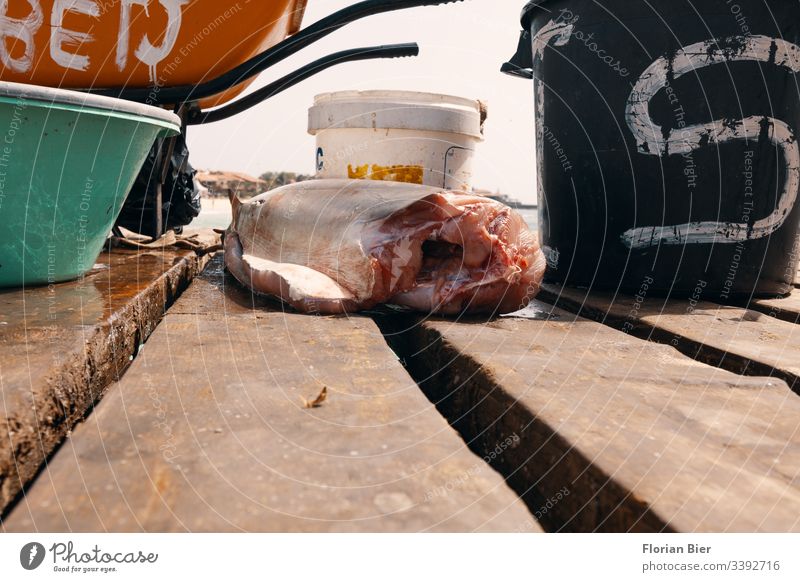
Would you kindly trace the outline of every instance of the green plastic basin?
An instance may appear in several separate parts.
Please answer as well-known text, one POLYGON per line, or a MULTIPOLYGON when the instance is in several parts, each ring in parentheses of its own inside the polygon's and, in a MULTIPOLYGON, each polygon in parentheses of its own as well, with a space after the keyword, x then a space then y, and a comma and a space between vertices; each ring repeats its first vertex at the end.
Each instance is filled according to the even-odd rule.
POLYGON ((135 179, 156 139, 180 133, 180 120, 174 113, 146 105, 70 91, 0 81, 0 270, 0 287, 49 284, 78 278, 93 266, 132 186, 135 179))

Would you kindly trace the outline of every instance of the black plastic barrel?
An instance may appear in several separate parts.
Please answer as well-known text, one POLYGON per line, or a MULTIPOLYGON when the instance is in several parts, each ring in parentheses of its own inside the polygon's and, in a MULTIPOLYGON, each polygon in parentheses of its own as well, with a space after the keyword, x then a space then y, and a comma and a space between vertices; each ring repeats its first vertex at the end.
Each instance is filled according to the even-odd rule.
POLYGON ((523 32, 517 54, 502 71, 534 80, 541 236, 549 262, 547 278, 550 282, 635 293, 668 293, 722 302, 745 296, 783 295, 791 290, 798 261, 800 150, 796 136, 800 122, 800 2, 752 0, 534 0, 523 9, 523 32))

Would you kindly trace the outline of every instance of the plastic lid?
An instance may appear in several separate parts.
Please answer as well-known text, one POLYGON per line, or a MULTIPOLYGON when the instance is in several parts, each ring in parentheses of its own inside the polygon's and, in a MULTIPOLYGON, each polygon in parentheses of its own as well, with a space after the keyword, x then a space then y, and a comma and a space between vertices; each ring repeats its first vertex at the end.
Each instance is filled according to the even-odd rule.
POLYGON ((372 90, 368 91, 346 91, 316 95, 314 106, 309 111, 309 132, 313 135, 322 130, 342 128, 369 128, 435 131, 468 135, 479 139, 483 137, 483 122, 485 118, 485 107, 481 102, 455 96, 407 91, 372 90))
POLYGON ((46 104, 61 104, 99 110, 122 113, 150 118, 180 127, 182 122, 179 117, 170 111, 145 104, 69 90, 26 84, 0 81, 0 98, 23 99, 27 101, 36 101, 46 104))

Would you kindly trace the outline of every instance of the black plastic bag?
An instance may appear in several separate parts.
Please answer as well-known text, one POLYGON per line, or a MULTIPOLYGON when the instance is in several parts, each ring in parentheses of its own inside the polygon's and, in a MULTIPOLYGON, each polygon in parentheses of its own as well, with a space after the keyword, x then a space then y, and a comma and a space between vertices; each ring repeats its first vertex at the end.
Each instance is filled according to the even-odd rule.
POLYGON ((189 154, 184 133, 176 137, 158 140, 151 150, 122 209, 116 225, 146 236, 158 238, 170 229, 179 232, 200 214, 201 206, 200 193, 194 179, 196 172, 188 160, 189 154), (170 140, 174 140, 165 177, 163 167, 160 163, 170 146, 170 140), (164 183, 160 184, 163 176, 164 183))

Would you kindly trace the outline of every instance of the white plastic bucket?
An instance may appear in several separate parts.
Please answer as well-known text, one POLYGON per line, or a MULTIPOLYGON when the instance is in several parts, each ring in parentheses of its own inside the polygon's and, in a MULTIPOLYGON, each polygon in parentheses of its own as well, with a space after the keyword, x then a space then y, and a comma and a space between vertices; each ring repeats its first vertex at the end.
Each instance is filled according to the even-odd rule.
POLYGON ((346 91, 318 95, 309 113, 309 133, 316 136, 317 177, 323 179, 363 179, 386 180, 421 184, 453 190, 472 190, 473 157, 476 145, 483 139, 483 122, 485 118, 485 107, 479 101, 444 95, 403 91, 346 91))

